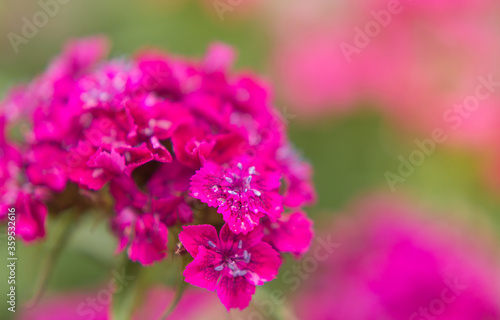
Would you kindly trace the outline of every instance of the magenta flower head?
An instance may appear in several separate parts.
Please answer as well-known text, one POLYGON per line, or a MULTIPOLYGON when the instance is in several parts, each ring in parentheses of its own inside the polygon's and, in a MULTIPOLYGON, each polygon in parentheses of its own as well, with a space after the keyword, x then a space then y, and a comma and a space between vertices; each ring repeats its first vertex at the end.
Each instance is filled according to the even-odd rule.
POLYGON ((446 224, 424 217, 412 204, 393 197, 377 197, 364 200, 356 205, 350 217, 338 217, 328 234, 318 235, 319 239, 329 237, 340 245, 329 257, 317 256, 320 261, 318 271, 311 276, 311 281, 305 282, 300 294, 296 296, 296 309, 300 318, 315 320, 330 319, 372 320, 381 319, 424 320, 500 319, 500 282, 498 277, 499 259, 485 245, 486 240, 467 231, 459 225, 451 226, 449 220, 446 224))
POLYGON ((191 178, 191 192, 193 196, 213 207, 217 207, 232 232, 245 234, 253 230, 264 216, 275 222, 283 210, 283 198, 278 192, 281 174, 277 171, 257 170, 255 165, 251 165, 247 159, 242 159, 242 161, 223 166, 208 162, 191 178))
POLYGON ((312 223, 301 209, 315 201, 311 167, 292 146, 286 135, 285 122, 272 104, 270 91, 262 80, 250 73, 232 74, 229 70, 235 55, 231 47, 215 43, 201 61, 188 60, 157 51, 142 51, 132 59, 103 60, 108 50, 107 40, 99 37, 71 41, 44 73, 30 83, 14 88, 0 104, 0 193, 1 219, 6 219, 7 208, 15 207, 19 226, 15 232, 27 242, 44 238, 47 215, 62 216, 73 210, 77 217, 91 210, 109 218, 110 228, 117 239, 117 252, 125 252, 132 261, 149 266, 174 253, 187 264, 193 258, 184 273, 187 282, 217 292, 226 308, 246 308, 256 287, 276 277, 281 262, 280 253, 292 253, 296 258, 307 252, 313 236, 312 223), (19 128, 16 135, 11 135, 13 126, 19 128), (180 241, 167 241, 179 237, 180 241))
POLYGON ((220 238, 215 228, 210 225, 186 226, 178 237, 191 255, 196 258, 189 264, 184 272, 184 276, 189 283, 212 291, 216 290, 220 299, 227 309, 236 307, 242 309, 247 307, 255 290, 255 285, 260 285, 275 278, 282 263, 278 252, 272 248, 270 244, 263 241, 263 230, 255 229, 245 235, 237 235, 231 232, 226 223, 220 232, 220 238))

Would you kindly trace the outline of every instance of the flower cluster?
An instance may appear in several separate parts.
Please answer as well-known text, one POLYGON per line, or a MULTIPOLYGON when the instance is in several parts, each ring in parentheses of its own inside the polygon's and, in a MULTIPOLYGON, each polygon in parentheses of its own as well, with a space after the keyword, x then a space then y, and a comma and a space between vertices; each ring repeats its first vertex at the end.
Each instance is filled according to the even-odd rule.
POLYGON ((255 287, 275 278, 281 262, 279 253, 286 252, 299 256, 307 251, 312 238, 312 224, 300 208, 315 201, 315 193, 311 181, 311 167, 301 158, 288 141, 284 121, 270 103, 269 89, 250 72, 231 76, 228 71, 235 55, 230 47, 214 43, 202 61, 191 61, 155 51, 140 52, 132 59, 103 60, 109 48, 106 39, 96 37, 70 42, 44 73, 28 84, 12 89, 0 106, 0 198, 1 214, 5 215, 7 207, 15 207, 18 213, 17 233, 27 243, 44 237, 47 214, 60 215, 72 210, 82 213, 89 210, 100 211, 110 216, 111 228, 118 239, 118 252, 126 251, 131 260, 148 265, 167 257, 169 233, 184 225, 177 254, 190 253, 195 259, 184 272, 187 282, 211 290, 216 290, 227 308, 247 306, 255 287))

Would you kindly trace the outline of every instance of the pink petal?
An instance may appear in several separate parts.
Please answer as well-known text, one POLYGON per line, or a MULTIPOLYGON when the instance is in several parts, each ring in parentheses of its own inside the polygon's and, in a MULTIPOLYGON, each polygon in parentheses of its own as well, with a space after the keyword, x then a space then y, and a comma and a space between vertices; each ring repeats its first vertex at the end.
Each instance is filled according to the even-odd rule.
POLYGON ((217 176, 220 170, 219 166, 214 163, 210 162, 206 162, 202 168, 196 172, 196 174, 192 176, 191 181, 191 194, 196 198, 207 204, 212 207, 217 207, 218 205, 217 198, 213 195, 217 192, 216 188, 218 188, 218 181, 217 176))
POLYGON ((255 227, 259 225, 260 219, 265 215, 256 208, 256 213, 249 210, 245 211, 241 210, 241 203, 237 202, 236 204, 232 201, 227 201, 218 208, 218 212, 222 214, 224 220, 232 231, 239 234, 246 234, 252 231, 255 227))
POLYGON ((252 296, 255 292, 255 286, 251 284, 247 281, 245 277, 233 277, 228 275, 222 277, 217 284, 217 294, 219 298, 228 311, 233 308, 238 308, 242 310, 248 306, 251 300, 252 296))
POLYGON ((230 229, 229 225, 225 224, 222 228, 220 232, 220 239, 222 247, 226 251, 233 252, 237 249, 248 249, 260 243, 264 235, 262 229, 263 228, 257 228, 250 232, 246 234, 234 234, 230 229))
POLYGON ((92 168, 99 168, 103 169, 110 174, 115 175, 119 175, 124 173, 125 167, 125 161, 124 157, 114 150, 109 153, 100 149, 91 157, 87 163, 88 166, 92 168))
POLYGON ((192 222, 193 214, 191 207, 185 202, 183 195, 179 197, 172 197, 161 199, 152 199, 152 212, 158 214, 160 218, 167 226, 171 226, 181 222, 183 224, 192 222))
POLYGON ((45 205, 28 194, 22 192, 18 195, 16 203, 17 215, 16 234, 20 235, 23 240, 27 242, 31 242, 37 239, 45 237, 45 228, 48 210, 45 205))
POLYGON ((134 236, 128 251, 129 256, 132 261, 137 261, 144 265, 149 265, 164 258, 167 253, 168 229, 157 219, 150 214, 144 214, 135 222, 134 236))
POLYGON ((159 140, 155 137, 151 137, 150 142, 149 140, 147 144, 149 149, 150 149, 153 154, 155 160, 163 163, 167 163, 172 161, 172 156, 165 146, 162 145, 159 140))
POLYGON ((276 249, 282 252, 289 252, 298 255, 304 254, 310 247, 314 233, 312 226, 312 221, 302 212, 296 212, 296 213, 285 215, 275 223, 271 222, 267 223, 267 229, 270 235, 266 236, 266 241, 270 242, 276 249))
POLYGON ((204 288, 210 291, 214 291, 218 280, 222 272, 215 269, 223 262, 221 255, 213 251, 208 250, 201 246, 199 249, 199 253, 191 263, 187 265, 183 273, 186 282, 190 283, 192 285, 204 288))
POLYGON ((179 238, 181 242, 190 254, 195 258, 198 254, 200 246, 210 248, 219 247, 220 245, 219 239, 215 227, 208 225, 197 225, 195 226, 183 226, 183 229, 179 235, 179 238))
POLYGON ((218 72, 225 72, 229 68, 230 68, 234 61, 235 55, 233 48, 227 45, 220 43, 215 43, 210 46, 203 62, 202 66, 207 73, 218 72))
POLYGON ((261 242, 247 251, 251 254, 250 262, 246 267, 249 272, 246 275, 247 280, 254 285, 261 285, 276 278, 277 275, 282 262, 279 253, 274 250, 270 245, 264 242, 261 242))

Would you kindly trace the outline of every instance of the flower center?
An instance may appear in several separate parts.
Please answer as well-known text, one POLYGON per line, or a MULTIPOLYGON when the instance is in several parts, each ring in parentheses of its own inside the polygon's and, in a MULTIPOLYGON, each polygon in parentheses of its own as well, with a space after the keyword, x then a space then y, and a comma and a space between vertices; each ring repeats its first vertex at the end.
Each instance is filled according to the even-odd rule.
MULTIPOLYGON (((245 276, 248 272, 244 267, 251 262, 251 254, 246 250, 242 251, 243 245, 242 240, 239 240, 238 246, 239 252, 225 257, 223 262, 218 266, 214 267, 214 270, 219 272, 224 270, 225 268, 229 268, 229 274, 234 277, 245 276)), ((212 241, 208 241, 209 246, 215 249, 216 245, 212 241)))
MULTIPOLYGON (((243 172, 243 166, 240 162, 237 166, 239 170, 239 174, 236 172, 229 173, 223 178, 228 184, 228 188, 227 193, 234 196, 241 195, 250 191, 257 196, 260 197, 262 193, 259 190, 253 189, 251 183, 254 175, 259 175, 254 166, 248 168, 247 172, 243 172)), ((215 185, 213 188, 217 188, 215 185)))

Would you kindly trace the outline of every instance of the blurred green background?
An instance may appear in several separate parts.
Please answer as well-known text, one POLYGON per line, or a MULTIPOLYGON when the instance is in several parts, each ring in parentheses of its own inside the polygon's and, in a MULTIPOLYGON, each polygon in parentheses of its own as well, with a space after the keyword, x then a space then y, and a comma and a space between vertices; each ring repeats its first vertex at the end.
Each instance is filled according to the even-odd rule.
MULTIPOLYGON (((27 44, 22 44, 18 53, 14 52, 6 35, 10 32, 20 33, 24 17, 30 17, 41 9, 36 1, 14 1, 0 0, 0 92, 3 96, 7 88, 17 83, 28 81, 35 75, 41 72, 69 38, 99 34, 107 35, 112 43, 111 57, 129 56, 143 46, 152 46, 162 48, 174 54, 199 58, 213 41, 221 41, 234 46, 239 54, 235 69, 251 69, 272 80, 268 61, 272 39, 260 14, 227 13, 227 19, 219 20, 212 7, 198 1, 70 0, 27 44)), ((367 106, 348 116, 325 118, 317 122, 305 121, 298 116, 288 118, 291 141, 313 165, 319 202, 307 211, 315 221, 318 229, 347 204, 362 195, 377 190, 391 193, 383 174, 388 170, 395 172, 399 163, 397 159, 399 155, 407 156, 415 147, 412 141, 417 138, 426 138, 398 131, 367 106)), ((488 224, 498 231, 500 227, 498 195, 488 189, 482 179, 480 163, 473 154, 439 145, 437 152, 433 154, 403 183, 397 185, 397 192, 408 193, 420 202, 460 215, 472 224, 488 224)), ((49 287, 49 292, 85 287, 90 288, 98 286, 110 276, 110 271, 116 259, 113 254, 117 239, 110 235, 107 224, 95 213, 84 218, 56 265, 49 287)), ((51 237, 45 242, 27 247, 18 242, 18 302, 26 301, 31 295, 42 260, 52 245, 51 237)), ((147 271, 153 278, 162 275, 162 282, 173 283, 173 275, 168 269, 168 259, 147 271)), ((1 297, 5 298, 6 290, 7 267, 0 269, 1 297)), ((7 304, 1 302, 0 319, 7 319, 11 316, 6 310, 7 304)), ((285 107, 279 94, 274 94, 275 104, 282 111, 285 107)), ((5 261, 7 249, 1 238, 0 258, 5 261)), ((50 220, 48 234, 53 235, 58 222, 50 220)))

